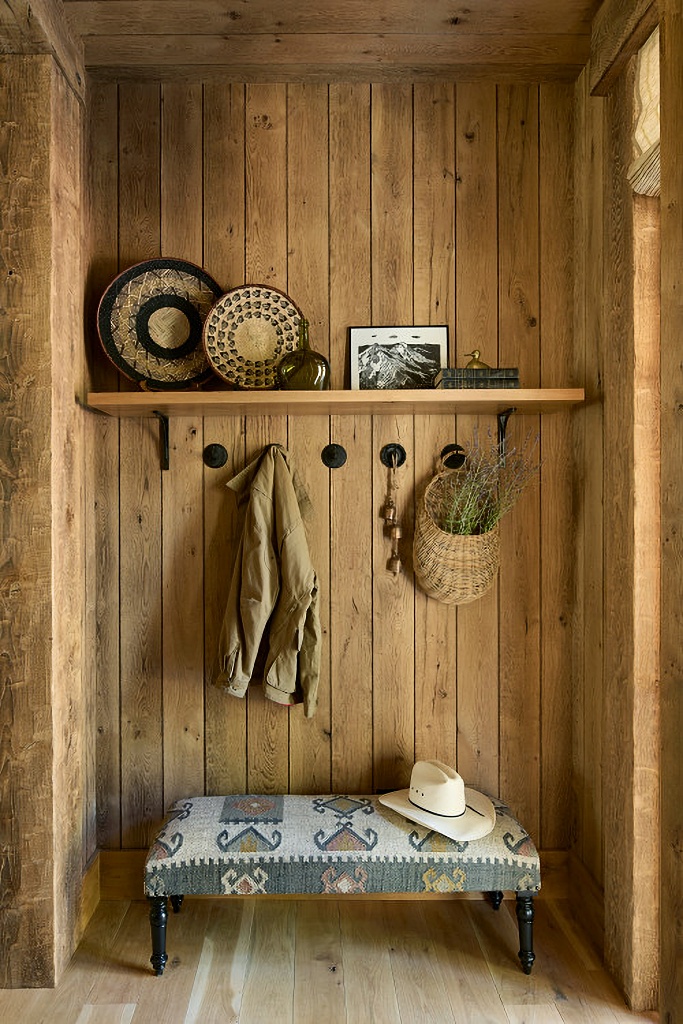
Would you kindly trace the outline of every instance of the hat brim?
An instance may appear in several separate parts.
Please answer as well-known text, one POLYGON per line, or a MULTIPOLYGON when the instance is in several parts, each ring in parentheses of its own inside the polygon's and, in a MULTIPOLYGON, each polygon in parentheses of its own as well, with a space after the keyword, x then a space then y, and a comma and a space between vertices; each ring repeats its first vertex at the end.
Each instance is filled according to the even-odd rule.
POLYGON ((409 798, 410 789, 379 795, 379 802, 402 815, 408 819, 455 840, 462 841, 476 840, 489 834, 495 826, 496 814, 493 804, 486 795, 465 787, 466 811, 457 817, 449 817, 429 812, 412 803, 409 798))

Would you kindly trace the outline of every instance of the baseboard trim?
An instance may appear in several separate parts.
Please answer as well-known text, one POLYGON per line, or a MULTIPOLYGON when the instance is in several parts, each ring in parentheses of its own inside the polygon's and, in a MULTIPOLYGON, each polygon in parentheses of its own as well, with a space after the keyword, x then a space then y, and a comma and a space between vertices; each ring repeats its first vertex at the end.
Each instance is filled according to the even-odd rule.
POLYGON ((581 893, 581 900, 571 901, 573 915, 588 938, 594 950, 602 960, 604 956, 605 919, 604 912, 604 893, 602 888, 576 854, 572 852, 568 859, 568 879, 574 893, 581 893))

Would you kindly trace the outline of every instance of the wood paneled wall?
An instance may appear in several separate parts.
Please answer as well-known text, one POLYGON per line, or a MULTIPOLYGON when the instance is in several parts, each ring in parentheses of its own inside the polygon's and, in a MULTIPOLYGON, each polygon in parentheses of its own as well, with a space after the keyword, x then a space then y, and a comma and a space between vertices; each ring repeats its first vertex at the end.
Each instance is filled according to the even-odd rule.
POLYGON ((577 795, 575 875, 587 894, 597 891, 597 900, 585 899, 585 912, 593 936, 603 937, 606 962, 634 1009, 643 1010, 656 1007, 659 972, 659 703, 660 530, 659 267, 659 200, 634 195, 625 174, 632 154, 634 70, 632 61, 606 100, 589 95, 589 73, 585 71, 577 86, 576 149, 576 374, 586 383, 586 407, 575 421, 577 561, 574 693, 574 783, 577 795))
POLYGON ((2 366, 0 591, 3 675, 0 687, 0 873, 3 879, 0 912, 0 987, 50 987, 60 975, 82 934, 81 895, 84 865, 95 844, 93 714, 95 680, 84 637, 85 620, 86 444, 92 418, 73 398, 86 390, 83 321, 82 203, 83 109, 58 64, 48 54, 4 54, 0 63, 0 249, 3 269, 0 284, 1 362, 2 366))
MULTIPOLYGON (((568 848, 572 821, 571 621, 574 566, 570 419, 567 413, 542 418, 514 416, 508 428, 513 443, 539 433, 544 462, 540 484, 527 494, 504 526, 500 580, 484 599, 456 610, 429 599, 415 588, 409 563, 416 489, 430 477, 443 444, 497 427, 483 418, 396 416, 174 419, 171 423, 171 469, 160 472, 156 426, 145 421, 98 419, 90 574, 97 625, 97 808, 99 845, 110 849, 143 847, 165 809, 175 798, 205 791, 368 791, 406 786, 414 758, 435 757, 456 764, 468 783, 505 798, 544 849, 568 848), (242 702, 209 685, 237 530, 224 483, 269 441, 287 444, 316 509, 309 539, 322 590, 323 660, 320 704, 313 720, 264 701, 257 685, 242 702), (378 452, 390 440, 405 446, 408 460, 398 473, 404 568, 398 578, 386 571, 390 548, 379 514, 389 481, 378 452), (320 460, 321 448, 331 440, 345 445, 349 457, 343 469, 329 471, 320 460), (219 471, 203 467, 202 447, 216 440, 228 448, 228 465, 219 471)), ((571 86, 239 84, 94 85, 89 100, 93 241, 89 286, 92 375, 96 388, 128 387, 102 359, 93 327, 96 301, 118 270, 163 253, 203 264, 225 289, 250 281, 286 290, 310 318, 312 345, 330 357, 334 388, 348 387, 348 326, 356 324, 447 323, 453 360, 479 346, 488 362, 518 366, 526 386, 572 384, 573 90, 571 86)))

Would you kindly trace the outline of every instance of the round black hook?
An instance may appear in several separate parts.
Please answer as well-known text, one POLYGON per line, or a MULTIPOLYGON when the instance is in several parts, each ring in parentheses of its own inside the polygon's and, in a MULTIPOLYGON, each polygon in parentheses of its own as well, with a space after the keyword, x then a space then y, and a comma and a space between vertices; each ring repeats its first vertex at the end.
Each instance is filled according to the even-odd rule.
POLYGON ((342 467, 347 462, 347 453, 342 445, 331 443, 326 446, 322 449, 321 456, 322 461, 327 468, 334 469, 342 467))
POLYGON ((390 469, 401 466, 406 462, 406 452, 404 447, 398 443, 389 443, 382 448, 380 454, 380 459, 383 465, 390 469))
POLYGON ((212 443, 205 447, 203 453, 203 460, 206 466, 210 468, 220 468, 225 465, 228 459, 228 454, 226 449, 221 443, 212 443))

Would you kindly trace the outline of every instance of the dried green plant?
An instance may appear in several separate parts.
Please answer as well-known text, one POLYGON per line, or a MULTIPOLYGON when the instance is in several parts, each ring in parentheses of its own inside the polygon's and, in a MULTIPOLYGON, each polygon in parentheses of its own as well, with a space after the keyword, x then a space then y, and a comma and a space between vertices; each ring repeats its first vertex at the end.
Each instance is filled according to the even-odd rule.
POLYGON ((462 535, 484 534, 488 532, 510 511, 539 472, 541 464, 537 457, 539 438, 528 434, 520 448, 507 446, 503 452, 490 436, 486 444, 481 444, 476 433, 474 439, 463 445, 466 460, 460 469, 447 472, 440 476, 437 486, 427 491, 427 507, 436 525, 445 532, 462 535))

